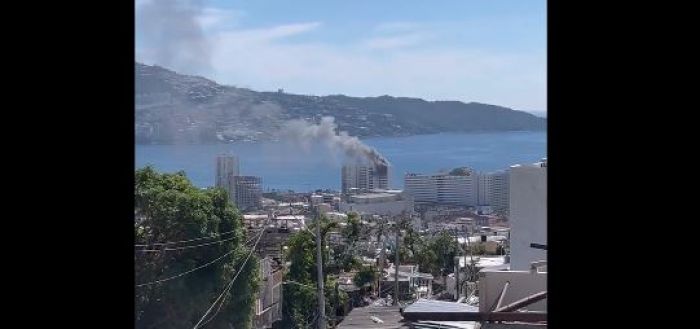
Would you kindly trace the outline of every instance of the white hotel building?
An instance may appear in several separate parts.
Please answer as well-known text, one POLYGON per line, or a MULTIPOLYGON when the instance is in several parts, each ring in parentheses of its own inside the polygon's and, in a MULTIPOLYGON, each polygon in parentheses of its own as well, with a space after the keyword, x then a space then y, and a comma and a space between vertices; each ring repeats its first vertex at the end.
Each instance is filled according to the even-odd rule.
POLYGON ((466 174, 460 175, 451 175, 447 173, 442 173, 429 175, 408 173, 404 176, 404 184, 405 192, 413 197, 414 203, 430 203, 451 205, 472 206, 476 206, 478 202, 478 176, 470 169, 466 174))
POLYGON ((509 171, 505 170, 484 174, 468 169, 467 174, 455 175, 446 173, 430 174, 418 174, 410 173, 405 175, 404 180, 405 192, 413 197, 415 203, 421 204, 434 204, 468 206, 489 206, 497 213, 508 214, 510 194, 509 183, 509 171))

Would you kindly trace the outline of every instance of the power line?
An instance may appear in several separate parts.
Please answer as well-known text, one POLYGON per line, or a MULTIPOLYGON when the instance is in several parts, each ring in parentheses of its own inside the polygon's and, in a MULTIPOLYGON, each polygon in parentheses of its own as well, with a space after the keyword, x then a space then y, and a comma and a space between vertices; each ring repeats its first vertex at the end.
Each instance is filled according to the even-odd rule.
MULTIPOLYGON (((219 305, 216 312, 205 322, 201 324, 202 328, 204 326, 213 320, 220 311, 224 303, 223 300, 219 305)), ((245 263, 248 259, 246 257, 246 260, 239 270, 239 271, 236 275, 231 283, 229 283, 229 287, 226 289, 230 289, 230 288, 238 275, 245 265, 245 263)), ((260 238, 264 232, 264 230, 259 233, 258 240, 258 242, 260 238)), ((257 241, 255 245, 255 246, 252 247, 251 252, 252 253, 257 245, 257 241)), ((216 302, 216 301, 211 305, 213 306, 216 302)), ((206 312, 205 314, 202 319, 206 316, 206 312)), ((250 254, 247 256, 250 257, 250 254)), ((196 325, 195 328, 197 328, 196 325)), ((201 318, 200 321, 201 323, 201 318)))
MULTIPOLYGON (((231 288, 233 284, 246 265, 250 257, 253 253, 262 236, 265 231, 263 229, 259 235, 257 240, 255 244, 249 253, 245 260, 243 264, 239 269, 239 270, 234 277, 229 283, 228 285, 204 314, 193 328, 193 329, 197 329, 200 325, 204 319, 211 311, 216 304, 231 288)), ((217 315, 215 314, 212 318, 217 315)))
POLYGON ((212 236, 208 236, 191 239, 187 240, 175 241, 162 242, 158 242, 147 244, 136 244, 133 246, 138 247, 143 247, 154 246, 167 245, 183 243, 202 240, 211 239, 224 235, 232 233, 236 231, 237 230, 232 230, 230 231, 218 233, 212 236))
POLYGON ((149 282, 136 285, 136 287, 139 287, 169 281, 174 279, 185 275, 208 266, 216 262, 234 252, 237 249, 232 249, 232 250, 206 264, 200 266, 192 269, 173 276, 166 278, 149 282))
POLYGON ((251 237, 250 239, 246 240, 245 244, 247 245, 249 243, 254 239, 255 239, 255 236, 251 237))
POLYGON ((216 312, 206 321, 201 324, 200 327, 203 327, 213 320, 218 314, 220 311, 224 303, 223 304, 223 300, 219 305, 216 312))
MULTIPOLYGON (((232 248, 232 250, 217 258, 203 265, 167 278, 162 279, 149 282, 136 285, 136 287, 139 287, 169 281, 174 279, 185 275, 206 267, 220 260, 237 250, 232 248)), ((254 237, 247 241, 246 240, 246 245, 255 238, 254 237)))
MULTIPOLYGON (((216 312, 205 322, 200 325, 201 328, 213 320, 220 311, 224 303, 223 304, 223 300, 219 305, 216 312)), ((256 237, 254 237, 252 238, 246 242, 246 244, 254 239, 256 237)), ((260 234, 264 233, 262 232, 258 233, 260 234)), ((254 246, 252 250, 255 250, 254 246)))
POLYGON ((168 247, 161 249, 143 249, 137 250, 135 251, 142 252, 153 252, 170 251, 187 249, 194 248, 211 245, 215 244, 232 240, 236 238, 236 236, 229 238, 211 242, 196 245, 186 246, 168 248, 168 247))
POLYGON ((158 242, 147 244, 136 244, 133 246, 137 247, 160 246, 164 245, 168 245, 184 243, 195 241, 203 240, 212 239, 225 235, 236 232, 236 230, 232 230, 230 231, 229 231, 218 233, 212 236, 203 237, 195 238, 187 240, 176 241, 158 242))

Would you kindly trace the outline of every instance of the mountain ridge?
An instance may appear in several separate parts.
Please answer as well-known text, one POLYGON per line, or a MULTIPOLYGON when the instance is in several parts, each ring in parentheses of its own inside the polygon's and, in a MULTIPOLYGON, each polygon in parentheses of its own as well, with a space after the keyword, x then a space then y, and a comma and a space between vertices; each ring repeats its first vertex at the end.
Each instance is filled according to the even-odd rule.
POLYGON ((546 120, 529 113, 491 104, 442 100, 427 101, 419 98, 387 96, 357 97, 342 95, 317 96, 266 91, 259 91, 220 84, 204 77, 180 74, 159 66, 151 66, 135 62, 135 85, 136 143, 141 144, 167 144, 188 143, 192 144, 222 142, 276 140, 281 127, 289 120, 300 119, 317 122, 324 116, 334 116, 340 130, 357 137, 377 137, 404 136, 445 132, 546 131, 546 120))

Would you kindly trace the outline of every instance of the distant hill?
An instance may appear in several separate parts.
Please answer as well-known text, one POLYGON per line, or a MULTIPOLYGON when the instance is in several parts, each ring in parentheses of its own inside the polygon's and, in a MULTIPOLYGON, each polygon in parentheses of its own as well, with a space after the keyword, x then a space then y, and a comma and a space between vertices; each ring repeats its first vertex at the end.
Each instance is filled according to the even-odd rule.
POLYGON ((422 99, 386 96, 374 97, 351 97, 342 95, 320 96, 295 95, 282 92, 259 92, 248 89, 221 85, 202 77, 183 75, 161 67, 135 63, 135 91, 136 141, 140 144, 204 143, 238 141, 275 140, 281 126, 289 119, 302 119, 317 121, 324 116, 334 116, 340 129, 358 137, 384 136, 401 136, 447 132, 541 131, 546 129, 546 120, 528 113, 494 105, 453 101, 426 101, 422 99))
POLYGON ((532 114, 538 117, 545 118, 546 120, 547 116, 547 112, 537 111, 539 112, 529 112, 532 114))

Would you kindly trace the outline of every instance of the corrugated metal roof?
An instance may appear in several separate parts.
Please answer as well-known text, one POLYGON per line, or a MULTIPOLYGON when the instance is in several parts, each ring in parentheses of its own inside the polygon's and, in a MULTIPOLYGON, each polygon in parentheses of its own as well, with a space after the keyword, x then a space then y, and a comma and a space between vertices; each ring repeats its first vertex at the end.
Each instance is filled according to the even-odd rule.
MULTIPOLYGON (((444 301, 423 299, 419 299, 418 301, 404 308, 404 314, 409 313, 421 313, 444 312, 454 312, 458 313, 473 312, 478 312, 479 308, 468 304, 444 301)), ((413 322, 413 328, 430 329, 436 328, 453 329, 474 329, 477 323, 473 321, 419 321, 417 322, 413 322)))
POLYGON ((476 328, 476 322, 472 321, 419 321, 413 323, 413 328, 418 329, 472 329, 476 328))
POLYGON ((404 313, 411 313, 434 312, 457 312, 461 313, 468 312, 479 312, 479 308, 474 306, 467 305, 466 303, 460 303, 443 301, 423 299, 419 299, 419 300, 412 304, 408 306, 404 309, 404 313))
POLYGON ((409 322, 404 322, 398 306, 365 306, 367 307, 354 308, 343 320, 337 327, 339 329, 357 329, 361 328, 374 329, 406 329, 410 328, 409 322), (375 322, 377 319, 382 322, 375 322))

